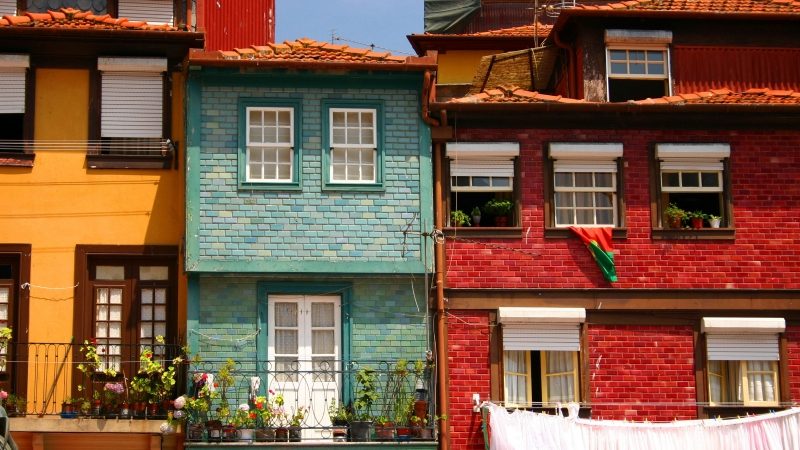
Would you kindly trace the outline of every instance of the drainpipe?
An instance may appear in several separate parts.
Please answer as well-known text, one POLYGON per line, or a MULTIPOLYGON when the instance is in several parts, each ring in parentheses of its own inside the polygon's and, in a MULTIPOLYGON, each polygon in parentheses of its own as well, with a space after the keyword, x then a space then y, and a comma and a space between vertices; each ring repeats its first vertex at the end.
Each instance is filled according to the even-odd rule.
POLYGON ((556 33, 553 34, 555 44, 560 48, 566 50, 568 54, 569 66, 567 75, 568 77, 568 89, 569 91, 567 97, 576 98, 579 92, 578 87, 577 64, 576 55, 574 49, 570 46, 561 41, 560 36, 556 33))
MULTIPOLYGON (((447 333, 445 318, 444 293, 444 274, 445 255, 444 240, 434 237, 436 301, 435 330, 436 351, 437 403, 437 415, 441 417, 446 416, 448 409, 448 378, 446 373, 447 361, 446 339, 447 333)), ((432 160, 434 176, 434 228, 441 231, 444 226, 444 218, 442 197, 443 163, 443 142, 433 142, 432 160)), ((430 103, 435 100, 435 87, 434 76, 431 71, 425 71, 424 78, 421 113, 423 121, 431 127, 436 127, 446 124, 446 112, 442 111, 442 121, 430 116, 430 103)), ((449 450, 450 436, 449 429, 445 420, 439 419, 437 425, 439 432, 439 450, 449 450)))

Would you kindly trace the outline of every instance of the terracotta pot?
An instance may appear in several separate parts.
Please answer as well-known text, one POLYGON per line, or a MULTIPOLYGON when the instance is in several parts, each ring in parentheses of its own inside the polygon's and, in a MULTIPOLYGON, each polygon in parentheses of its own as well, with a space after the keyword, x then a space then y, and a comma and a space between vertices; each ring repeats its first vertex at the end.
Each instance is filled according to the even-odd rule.
POLYGON ((691 218, 691 224, 692 228, 697 229, 703 228, 704 219, 702 218, 691 218))
POLYGON ((288 442, 289 438, 289 429, 284 427, 280 427, 275 429, 275 441, 278 442, 288 442))
POLYGON ((387 423, 383 425, 376 425, 375 428, 376 439, 380 441, 394 440, 395 433, 394 424, 392 423, 387 423))
POLYGON ((274 442, 276 438, 275 435, 275 428, 260 428, 255 430, 255 440, 258 442, 274 442))
POLYGON ((500 227, 507 227, 509 219, 508 216, 494 216, 495 226, 500 227))

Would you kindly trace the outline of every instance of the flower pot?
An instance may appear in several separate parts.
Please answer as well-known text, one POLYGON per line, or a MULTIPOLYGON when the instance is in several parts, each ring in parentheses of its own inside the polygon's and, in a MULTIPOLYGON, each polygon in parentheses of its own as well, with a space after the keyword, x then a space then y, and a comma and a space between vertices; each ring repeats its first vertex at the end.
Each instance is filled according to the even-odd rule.
POLYGON ((376 440, 381 441, 389 441, 394 440, 395 434, 394 423, 387 423, 383 425, 376 425, 375 430, 376 440))
POLYGON ((480 227, 481 217, 480 215, 475 215, 473 216, 472 217, 472 223, 474 227, 480 227))
POLYGON ((693 218, 695 217, 691 218, 691 224, 692 228, 697 229, 703 228, 703 224, 704 220, 703 218, 693 218))
POLYGON ((432 438, 433 432, 432 428, 426 427, 418 427, 414 429, 414 436, 422 440, 431 440, 432 438))
POLYGON ((302 438, 302 428, 298 426, 293 426, 289 427, 289 441, 292 442, 301 442, 302 438))
POLYGON ((91 403, 91 415, 94 417, 99 417, 103 415, 103 411, 102 402, 99 400, 93 400, 91 403))
POLYGON ((238 440, 239 433, 237 429, 232 425, 229 424, 222 426, 221 433, 222 441, 226 442, 230 442, 238 440))
POLYGON ((368 442, 370 439, 372 425, 372 421, 354 421, 350 423, 351 441, 356 442, 368 442))
POLYGON ((416 400, 414 403, 414 416, 420 419, 424 419, 427 415, 428 409, 428 402, 425 400, 416 400))
POLYGON ((509 220, 508 216, 495 216, 494 220, 495 222, 495 226, 500 227, 507 227, 508 225, 509 220))
POLYGON ((709 223, 712 229, 713 228, 720 228, 721 224, 721 219, 719 218, 715 218, 717 219, 709 219, 709 223))
POLYGON ((186 430, 186 441, 202 441, 204 438, 204 428, 203 424, 196 424, 188 424, 186 430))
POLYGON ((238 432, 239 436, 238 436, 240 441, 252 442, 254 440, 255 430, 250 428, 246 428, 242 429, 239 429, 238 432))
POLYGON ((275 442, 288 442, 289 438, 289 429, 285 427, 279 427, 275 429, 275 442))
POLYGON ((255 440, 258 442, 275 442, 275 428, 259 428, 255 430, 255 440))
POLYGON ((78 414, 77 409, 75 405, 71 403, 62 403, 62 407, 60 415, 63 418, 75 418, 78 414))
POLYGON ((211 420, 206 422, 206 428, 208 432, 208 438, 209 442, 220 442, 222 438, 222 423, 218 420, 211 420))
POLYGON ((122 402, 119 407, 119 414, 120 418, 129 418, 131 414, 130 405, 126 402, 122 402))
POLYGON ((132 411, 133 415, 134 418, 141 419, 145 418, 146 414, 146 403, 142 402, 135 402, 133 405, 132 411))
POLYGON ((334 442, 346 442, 348 435, 347 428, 344 426, 338 426, 334 425, 332 429, 332 436, 334 442))
POLYGON ((396 440, 399 441, 409 441, 411 437, 412 433, 412 431, 410 427, 402 426, 398 426, 396 430, 396 440))
POLYGON ((159 405, 156 403, 148 403, 147 406, 146 413, 149 418, 154 418, 158 415, 159 409, 159 405))

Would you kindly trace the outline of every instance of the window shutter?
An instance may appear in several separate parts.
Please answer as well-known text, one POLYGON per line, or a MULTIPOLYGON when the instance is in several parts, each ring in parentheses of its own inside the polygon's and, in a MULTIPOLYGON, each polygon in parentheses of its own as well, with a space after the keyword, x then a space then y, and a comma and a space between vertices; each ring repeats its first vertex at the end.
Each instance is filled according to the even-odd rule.
POLYGON ((464 159, 466 160, 451 160, 451 176, 483 176, 506 177, 514 177, 514 160, 508 160, 488 159, 476 160, 464 159))
POLYGON ((498 321, 503 325, 503 350, 510 350, 576 351, 580 351, 580 325, 585 319, 585 308, 558 308, 536 307, 526 308, 500 307, 498 311, 498 321))
POLYGON ((540 324, 503 324, 503 350, 531 350, 554 351, 580 351, 580 335, 579 324, 540 324))
POLYGON ((566 160, 557 160, 553 163, 555 172, 592 172, 613 173, 617 173, 617 164, 614 162, 582 162, 566 160))
POLYGON ((103 72, 102 77, 101 132, 102 137, 149 138, 161 138, 163 133, 163 78, 161 72, 103 72))
POLYGON ((125 17, 132 21, 144 21, 152 23, 165 23, 173 26, 173 0, 120 0, 118 8, 118 17, 125 17))
POLYGON ((25 112, 25 91, 26 69, 22 68, 0 68, 0 89, 3 93, 3 100, 0 104, 0 113, 11 114, 19 114, 25 112))
POLYGON ((785 320, 781 318, 753 318, 731 317, 704 317, 701 326, 701 331, 706 333, 708 360, 721 360, 774 361, 779 360, 779 348, 778 333, 785 331, 785 320))
POLYGON ((0 16, 11 15, 17 15, 17 0, 0 0, 0 16))

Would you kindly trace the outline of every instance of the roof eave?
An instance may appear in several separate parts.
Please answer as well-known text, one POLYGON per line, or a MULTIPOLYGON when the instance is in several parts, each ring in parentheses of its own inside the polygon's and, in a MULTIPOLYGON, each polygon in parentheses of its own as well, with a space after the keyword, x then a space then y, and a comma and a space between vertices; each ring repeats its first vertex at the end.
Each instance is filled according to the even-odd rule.
POLYGON ((144 41, 186 46, 188 48, 202 48, 204 44, 204 33, 180 31, 147 30, 95 29, 47 28, 23 27, 0 27, 0 40, 7 39, 28 38, 32 39, 62 41, 66 39, 71 42, 76 41, 118 41, 135 43, 144 41))
POLYGON ((321 61, 306 61, 247 59, 222 59, 217 57, 197 56, 190 56, 188 66, 231 68, 237 68, 290 69, 319 70, 377 71, 401 72, 435 70, 437 65, 430 63, 366 63, 321 61))
POLYGON ((429 50, 508 50, 528 48, 534 47, 536 42, 540 42, 546 39, 546 37, 523 36, 479 36, 457 35, 409 35, 407 37, 416 53, 422 57, 429 50))

